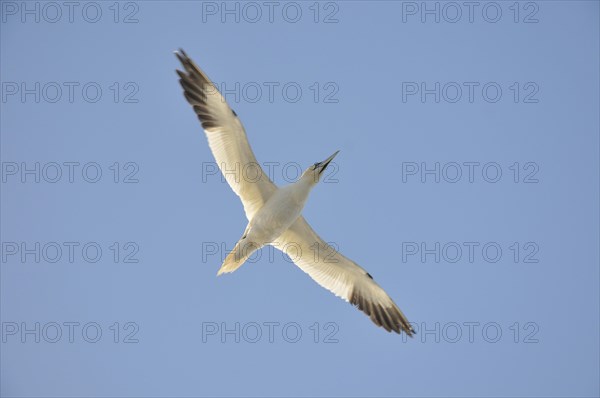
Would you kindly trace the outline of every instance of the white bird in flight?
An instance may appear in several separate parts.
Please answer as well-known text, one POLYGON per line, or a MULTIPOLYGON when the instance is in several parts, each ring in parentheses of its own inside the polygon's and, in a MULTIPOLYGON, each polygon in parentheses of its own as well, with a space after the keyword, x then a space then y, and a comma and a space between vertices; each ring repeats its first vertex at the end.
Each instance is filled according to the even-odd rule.
POLYGON ((175 52, 185 71, 177 70, 185 97, 196 113, 206 134, 210 148, 220 169, 232 170, 236 167, 252 166, 256 168, 257 176, 250 181, 228 172, 225 177, 232 189, 240 198, 249 222, 241 238, 227 257, 219 270, 218 275, 232 272, 239 268, 253 252, 268 244, 278 248, 294 247, 297 255, 292 261, 320 285, 355 306, 368 315, 373 322, 387 331, 404 332, 410 337, 415 332, 406 317, 394 302, 364 269, 329 246, 310 226, 301 214, 310 192, 326 168, 339 151, 325 159, 310 166, 295 183, 279 188, 273 183, 258 164, 249 144, 244 128, 240 120, 208 77, 183 51, 175 52), (310 250, 317 245, 318 250, 310 250))

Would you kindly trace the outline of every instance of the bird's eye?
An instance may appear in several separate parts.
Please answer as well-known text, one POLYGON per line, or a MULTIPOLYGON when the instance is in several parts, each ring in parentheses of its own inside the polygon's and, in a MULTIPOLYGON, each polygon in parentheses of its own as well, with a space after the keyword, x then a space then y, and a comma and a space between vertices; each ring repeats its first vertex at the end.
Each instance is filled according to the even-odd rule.
POLYGON ((313 165, 313 169, 316 169, 319 165, 321 163, 318 162, 313 165))

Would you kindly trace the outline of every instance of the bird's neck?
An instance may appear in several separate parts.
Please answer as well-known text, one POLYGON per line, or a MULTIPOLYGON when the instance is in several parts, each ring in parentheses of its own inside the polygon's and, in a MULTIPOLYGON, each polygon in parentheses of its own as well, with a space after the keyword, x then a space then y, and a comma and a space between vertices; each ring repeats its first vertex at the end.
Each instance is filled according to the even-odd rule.
POLYGON ((291 184, 290 188, 295 201, 304 204, 308 198, 311 191, 315 184, 311 180, 310 178, 301 178, 293 184, 291 184))

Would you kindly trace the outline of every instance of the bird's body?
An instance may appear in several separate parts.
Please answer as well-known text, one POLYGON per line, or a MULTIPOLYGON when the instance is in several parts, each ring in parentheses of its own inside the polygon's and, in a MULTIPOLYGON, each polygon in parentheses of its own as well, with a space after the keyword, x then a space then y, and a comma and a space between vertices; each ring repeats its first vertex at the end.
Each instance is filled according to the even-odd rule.
POLYGON ((243 127, 238 117, 208 78, 182 50, 176 54, 186 71, 177 71, 186 98, 198 116, 206 133, 210 147, 221 169, 231 170, 233 166, 253 166, 258 168, 259 177, 251 181, 236 178, 230 174, 226 173, 228 183, 241 200, 249 222, 242 236, 219 269, 218 274, 233 272, 240 267, 253 252, 265 245, 269 244, 281 250, 293 244, 299 254, 294 259, 295 264, 322 286, 354 305, 367 314, 376 325, 384 327, 387 331, 406 332, 410 337, 415 332, 404 315, 392 300, 364 269, 338 252, 319 237, 301 215, 302 211, 312 189, 318 182, 322 173, 338 152, 323 161, 310 166, 296 182, 280 188, 273 183, 259 166, 249 144, 243 127), (320 250, 314 251, 315 246, 320 250))
POLYGON ((232 272, 239 268, 252 253, 267 244, 275 245, 278 238, 291 227, 300 215, 311 191, 318 181, 321 173, 333 158, 337 155, 338 151, 324 161, 315 164, 300 177, 296 182, 280 188, 271 193, 261 208, 251 218, 241 238, 225 260, 218 274, 232 272))
POLYGON ((296 182, 280 188, 270 197, 261 209, 257 212, 248 225, 249 231, 249 236, 256 240, 269 244, 275 241, 281 234, 287 230, 300 215, 307 200, 310 192, 311 186, 302 180, 296 182))

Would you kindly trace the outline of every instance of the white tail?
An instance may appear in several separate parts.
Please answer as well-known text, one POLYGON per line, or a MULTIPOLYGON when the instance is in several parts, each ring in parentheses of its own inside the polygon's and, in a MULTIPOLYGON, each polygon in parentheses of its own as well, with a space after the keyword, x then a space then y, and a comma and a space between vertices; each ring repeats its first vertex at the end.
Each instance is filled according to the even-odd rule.
POLYGON ((229 273, 233 272, 239 268, 253 253, 261 247, 261 245, 259 245, 255 242, 248 241, 245 235, 236 245, 232 251, 228 255, 219 270, 217 274, 218 275, 225 273, 229 273))

